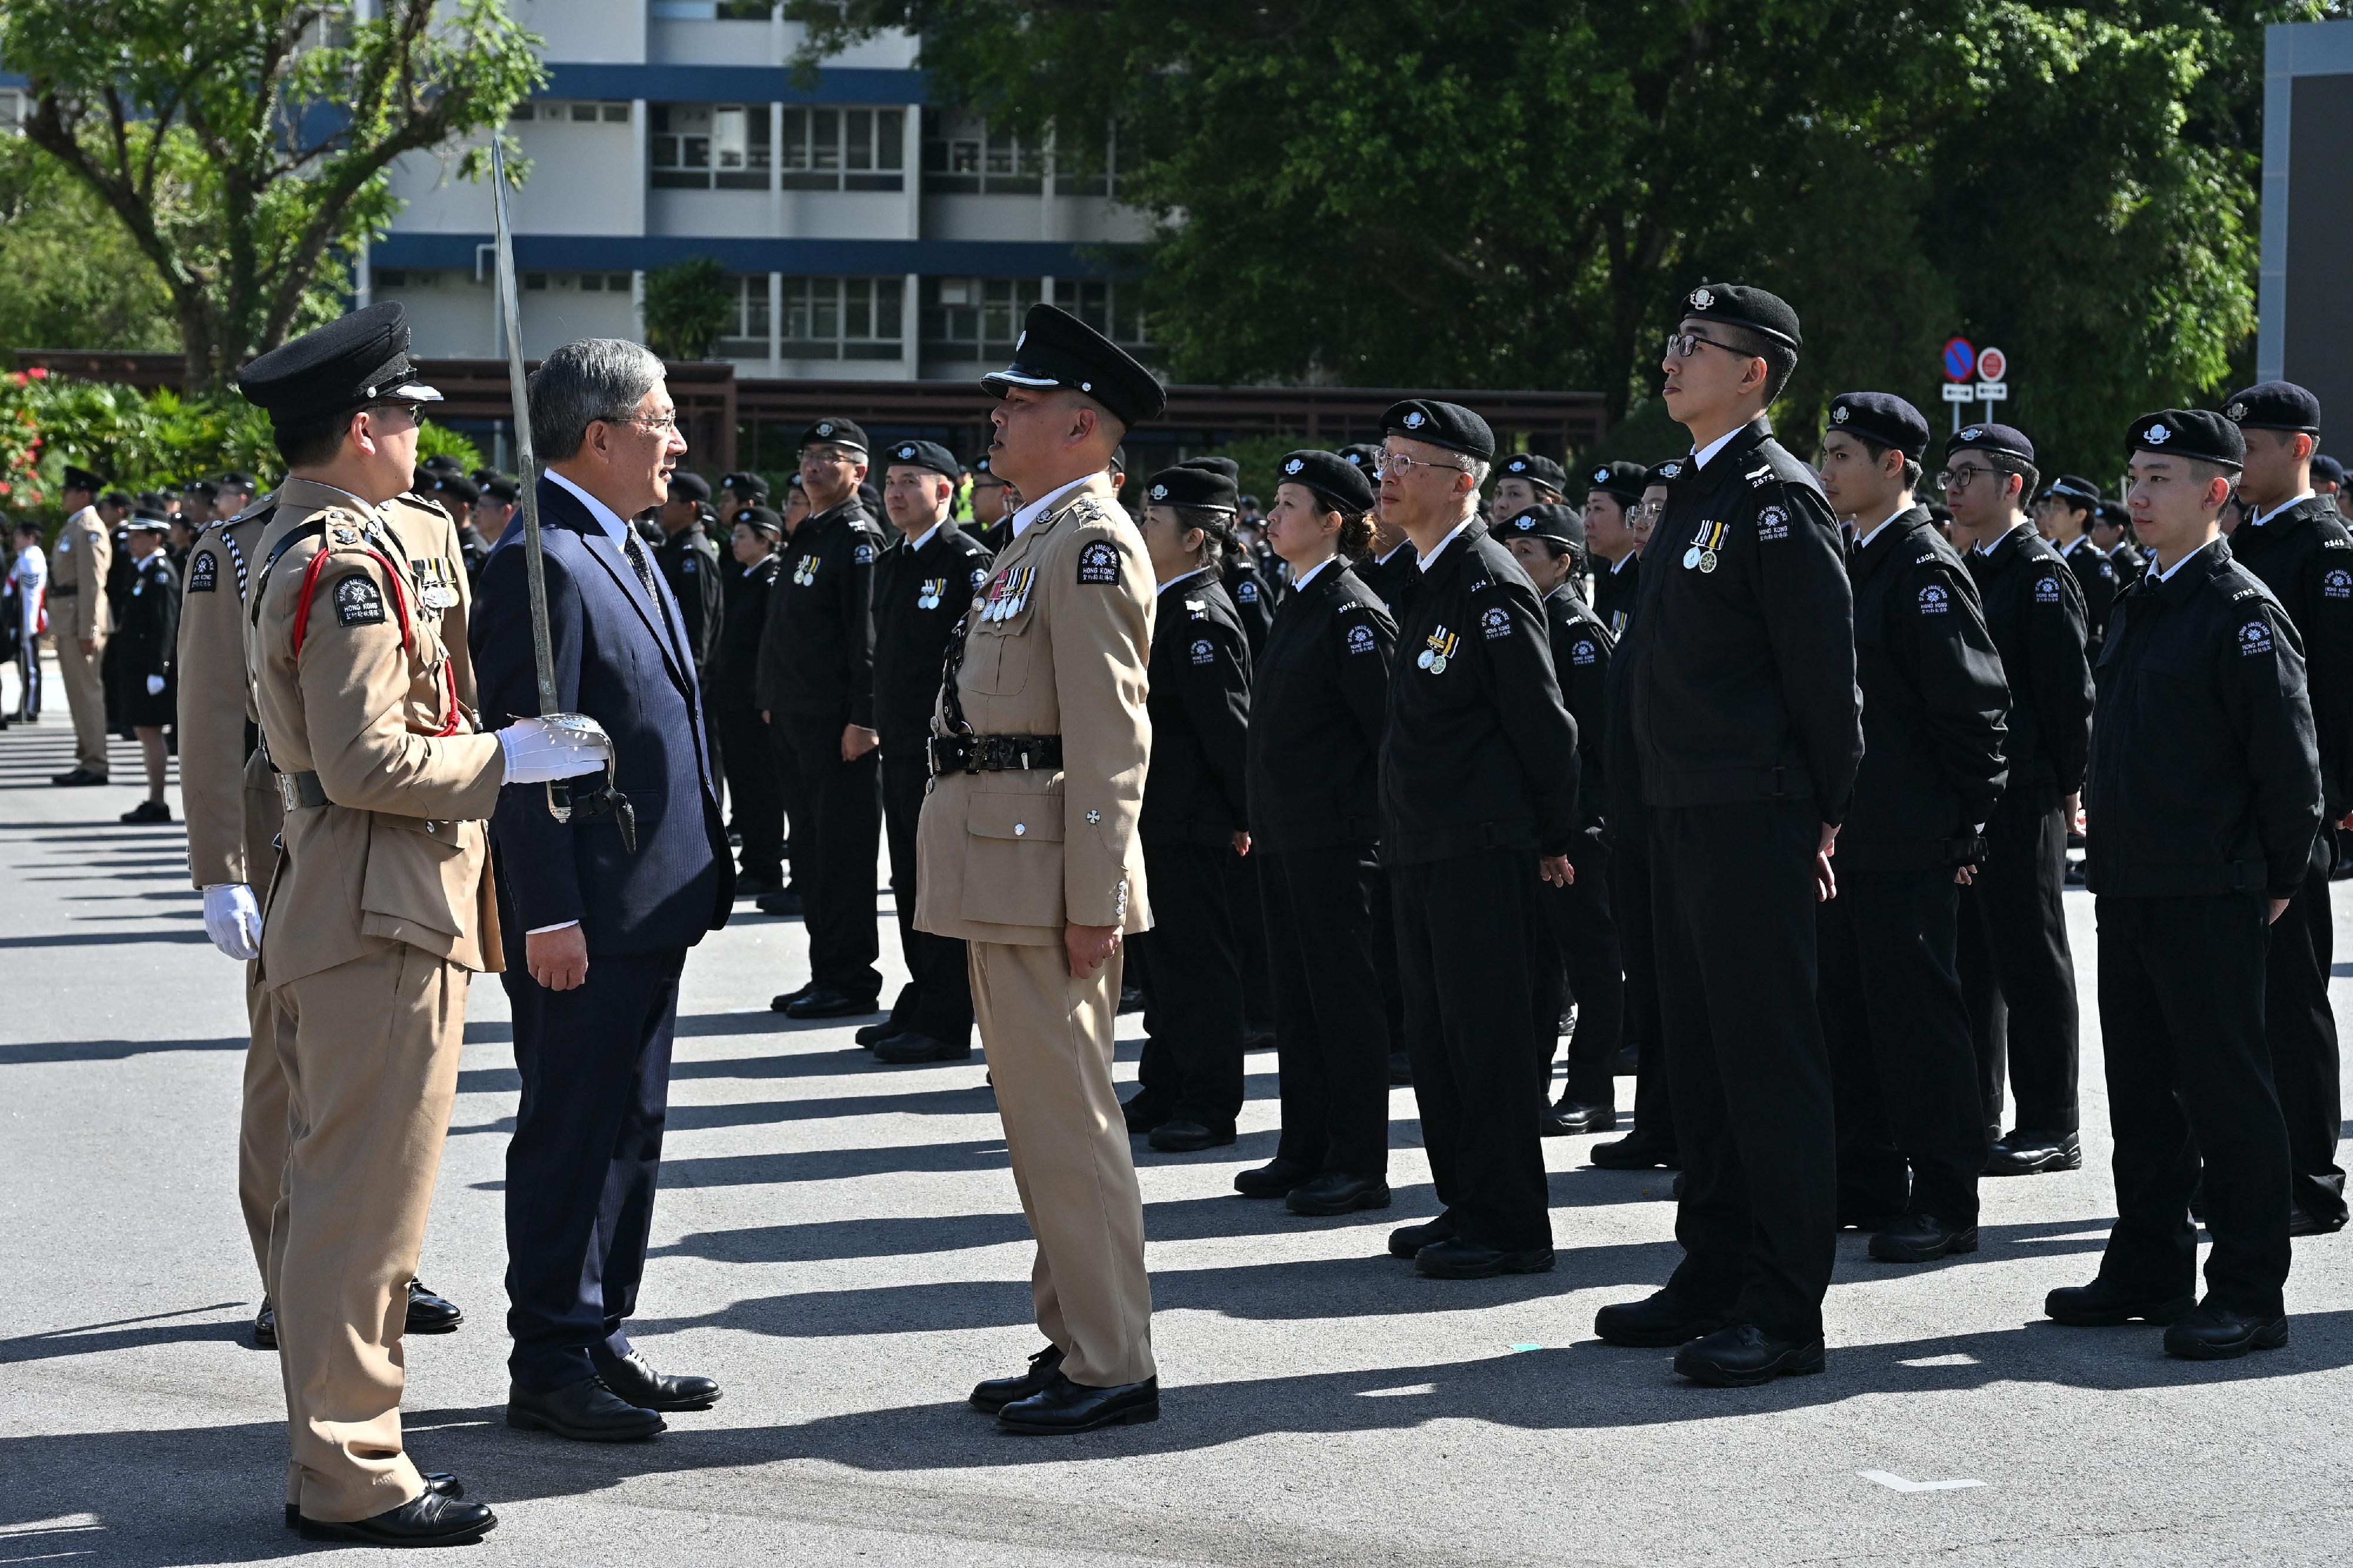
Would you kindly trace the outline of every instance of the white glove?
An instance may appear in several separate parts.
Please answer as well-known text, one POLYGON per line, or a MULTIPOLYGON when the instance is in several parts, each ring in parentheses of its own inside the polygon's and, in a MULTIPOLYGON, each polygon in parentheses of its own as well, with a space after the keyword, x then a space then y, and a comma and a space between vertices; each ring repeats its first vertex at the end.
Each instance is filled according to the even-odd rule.
POLYGON ((603 772, 613 754, 610 739, 596 721, 582 715, 565 715, 560 723, 539 718, 520 719, 497 731, 505 758, 505 784, 538 784, 603 772))
POLYGON ((203 889, 204 920, 207 936, 225 955, 240 961, 252 959, 259 955, 263 919, 251 887, 242 884, 214 884, 203 889))
POLYGON ((164 690, 166 683, 164 677, 151 674, 145 678, 146 690, 150 696, 160 695, 164 690))

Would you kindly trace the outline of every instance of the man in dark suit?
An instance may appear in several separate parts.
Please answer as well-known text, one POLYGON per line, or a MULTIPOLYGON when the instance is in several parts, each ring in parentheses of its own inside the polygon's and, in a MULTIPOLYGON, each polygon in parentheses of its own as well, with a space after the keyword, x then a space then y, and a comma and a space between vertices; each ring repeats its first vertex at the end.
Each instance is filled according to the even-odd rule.
MULTIPOLYGON (((614 740, 617 778, 576 781, 569 821, 556 821, 542 788, 503 789, 492 823, 499 905, 522 1095, 506 1170, 511 1426, 589 1441, 631 1441, 664 1429, 660 1412, 708 1408, 721 1391, 709 1378, 659 1375, 623 1331, 635 1305, 657 1184, 679 985, 687 949, 726 921, 733 885, 686 626, 647 548, 625 520, 663 501, 683 445, 659 361, 638 344, 591 339, 556 350, 531 379, 531 429, 549 469, 538 488, 557 701, 597 720, 614 740)), ((491 551, 478 595, 471 639, 484 714, 539 714, 520 519, 491 551)))

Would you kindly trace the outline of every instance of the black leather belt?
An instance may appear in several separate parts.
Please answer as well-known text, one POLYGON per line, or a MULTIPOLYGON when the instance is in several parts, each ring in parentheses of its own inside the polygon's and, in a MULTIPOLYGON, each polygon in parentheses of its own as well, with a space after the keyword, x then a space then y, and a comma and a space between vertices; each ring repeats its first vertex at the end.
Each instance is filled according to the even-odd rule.
POLYGON ((66 585, 51 585, 47 592, 47 596, 52 600, 58 597, 78 596, 78 584, 68 584, 66 585))
POLYGON ((929 743, 932 773, 1059 770, 1062 764, 1062 742, 1060 735, 1048 736, 961 734, 932 737, 929 743))
POLYGON ((330 804, 317 773, 313 772, 289 773, 280 772, 274 775, 283 808, 289 812, 303 807, 320 807, 330 804))

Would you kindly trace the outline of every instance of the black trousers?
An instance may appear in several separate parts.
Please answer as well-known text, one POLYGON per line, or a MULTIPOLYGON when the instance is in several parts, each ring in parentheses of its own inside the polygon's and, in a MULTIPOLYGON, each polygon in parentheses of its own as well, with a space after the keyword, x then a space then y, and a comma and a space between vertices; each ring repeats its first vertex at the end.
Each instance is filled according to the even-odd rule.
POLYGON ((897 923, 911 979, 892 1003, 891 1025, 954 1045, 971 1040, 974 1017, 965 942, 916 930, 913 921, 918 888, 917 830, 929 778, 928 760, 921 750, 886 750, 881 763, 884 815, 897 923))
POLYGON ((1251 1030, 1272 1028, 1274 1017, 1268 953, 1260 936, 1264 925, 1261 879, 1245 858, 1237 856, 1229 858, 1229 904, 1237 931, 1239 962, 1247 1026, 1251 1030))
POLYGON ((1964 891, 1958 971, 1971 1019, 1986 1125, 2001 1124, 2005 1075, 2016 1098, 2014 1127, 2033 1131, 2073 1132, 2078 1128, 2079 1006, 2062 899, 2065 867, 2065 829, 2061 803, 2052 784, 2031 782, 2002 796, 1986 827, 1989 854, 1973 884, 1964 891))
POLYGON ((1373 926, 1373 951, 1379 978, 1380 997, 1392 1053, 1407 1049, 1402 985, 1396 959, 1398 950, 1394 904, 1388 870, 1384 867, 1375 866, 1370 884, 1373 926))
POLYGON ((881 817, 878 748, 849 763, 840 759, 840 743, 847 715, 781 715, 797 766, 805 810, 794 814, 796 884, 801 891, 813 982, 857 997, 875 997, 880 991, 877 878, 881 817))
POLYGON ((1810 1339, 1822 1334, 1820 1309, 1834 1262, 1836 1170, 1831 1080, 1817 1005, 1817 928, 1813 858, 1821 828, 1811 803, 1767 801, 1650 811, 1661 1018, 1686 1184, 1676 1228, 1686 1256, 1669 1283, 1685 1300, 1783 1337, 1810 1339))
POLYGON ((2100 1267, 2100 1278, 2136 1296, 2175 1297, 2193 1293, 2196 1279, 2196 1235, 2187 1206, 2202 1163, 2206 1223, 2212 1243, 2205 1271, 2210 1300, 2246 1313, 2279 1314, 2290 1266, 2288 1144, 2263 1036, 2267 900, 2254 892, 2178 898, 2098 898, 2098 1000, 2115 1150, 2114 1171, 2119 1213, 2100 1267))
POLYGON ((1819 907, 1820 1010, 1833 1071, 1841 1219, 1865 1219, 1911 1212, 1933 1215, 1948 1226, 1975 1226, 1978 1212, 1978 1183, 1988 1152, 1968 1018, 1962 999, 1956 958, 1957 888, 1949 866, 1886 865, 1858 847, 1835 857, 1839 897, 1819 907))
POLYGON ((628 955, 593 954, 585 984, 568 992, 549 991, 529 977, 522 931, 505 932, 506 972, 500 978, 511 1003, 521 1096, 506 1163, 505 1215, 512 1377, 528 1391, 544 1394, 577 1382, 631 1352, 623 1325, 635 1310, 659 1175, 683 949, 628 955))
POLYGON ((1550 1247, 1549 1199, 1537 1118, 1545 1089, 1528 1040, 1529 931, 1541 917, 1534 907, 1537 858, 1533 848, 1487 850, 1466 857, 1389 867, 1409 1053, 1423 1140, 1438 1195, 1464 1240, 1514 1252, 1550 1247))
POLYGON ((1543 918, 1533 926, 1532 963, 1534 1019, 1540 1090, 1547 1089, 1558 1036, 1557 1022, 1567 999, 1574 998, 1578 1011, 1568 1050, 1564 1099, 1584 1104, 1609 1103, 1615 1099, 1609 1064, 1623 1037, 1625 996, 1623 961, 1609 898, 1609 861, 1607 848, 1589 839, 1579 849, 1575 881, 1562 889, 1539 881, 1534 898, 1543 918))
MULTIPOLYGON (((774 714, 772 721, 765 721, 782 805, 785 839, 783 857, 786 870, 797 872, 790 835, 809 826, 812 813, 797 752, 792 740, 792 716, 780 711, 774 714)), ((837 733, 834 754, 838 756, 839 737, 837 733)))
POLYGON ((772 726, 765 724, 748 699, 720 698, 715 704, 715 729, 720 738, 720 755, 730 797, 730 823, 743 836, 737 860, 744 873, 780 880, 784 828, 783 796, 777 772, 777 752, 771 742, 772 726))
POLYGON ((1261 896, 1279 1066, 1282 1127, 1276 1155, 1315 1169, 1386 1179, 1388 1153, 1389 1033, 1374 953, 1373 885, 1377 874, 1369 849, 1345 845, 1282 853, 1252 852, 1261 896))
POLYGON ((1215 1131, 1231 1127, 1244 1100, 1244 1008, 1236 929, 1230 901, 1229 847, 1146 840, 1144 854, 1153 926, 1129 942, 1146 998, 1145 1023, 1147 1037, 1139 1066, 1140 1092, 1171 1120, 1193 1121, 1215 1131))
POLYGON ((1637 831, 1615 836, 1611 845, 1610 895, 1624 972, 1624 1035, 1638 1046, 1634 1115, 1634 1135, 1672 1152, 1676 1147, 1676 1131, 1660 1009, 1653 908, 1651 858, 1647 836, 1637 824, 1637 831))
POLYGON ((2325 830, 2316 839, 2302 887, 2280 919, 2270 926, 2265 973, 2265 1029, 2276 1091, 2286 1127, 2295 1200, 2323 1226, 2337 1227, 2346 1222, 2345 1174, 2336 1159, 2342 1118, 2337 1032, 2327 992, 2334 954, 2329 875, 2334 864, 2335 835, 2325 830))

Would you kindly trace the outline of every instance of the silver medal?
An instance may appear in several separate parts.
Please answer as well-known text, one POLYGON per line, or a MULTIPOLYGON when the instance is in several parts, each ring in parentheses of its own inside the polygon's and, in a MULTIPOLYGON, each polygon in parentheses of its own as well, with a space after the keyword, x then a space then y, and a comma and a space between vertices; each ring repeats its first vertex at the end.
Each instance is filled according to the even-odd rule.
POLYGON ((1694 544, 1686 550, 1683 557, 1683 564, 1686 570, 1699 566, 1703 553, 1698 544, 1694 544))
POLYGON ((1419 668, 1427 670, 1432 669, 1436 656, 1433 649, 1426 647, 1420 653, 1417 661, 1419 668))
POLYGON ((1447 656, 1439 655, 1430 659, 1427 667, 1431 674, 1442 674, 1447 667, 1449 661, 1447 656))

